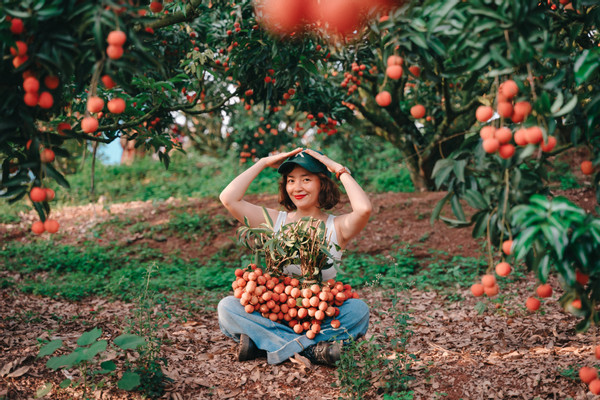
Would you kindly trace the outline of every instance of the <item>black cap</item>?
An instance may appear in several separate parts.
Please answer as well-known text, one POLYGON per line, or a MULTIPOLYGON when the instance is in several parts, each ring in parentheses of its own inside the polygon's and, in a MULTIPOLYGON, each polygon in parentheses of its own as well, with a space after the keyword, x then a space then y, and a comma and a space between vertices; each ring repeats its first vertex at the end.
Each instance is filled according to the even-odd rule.
MULTIPOLYGON (((307 153, 301 152, 289 158, 284 162, 281 165, 278 169, 278 172, 283 175, 287 174, 293 170, 296 165, 300 166, 313 173, 322 173, 331 178, 331 174, 325 165, 307 153)), ((324 154, 318 151, 316 151, 320 154, 324 154)))

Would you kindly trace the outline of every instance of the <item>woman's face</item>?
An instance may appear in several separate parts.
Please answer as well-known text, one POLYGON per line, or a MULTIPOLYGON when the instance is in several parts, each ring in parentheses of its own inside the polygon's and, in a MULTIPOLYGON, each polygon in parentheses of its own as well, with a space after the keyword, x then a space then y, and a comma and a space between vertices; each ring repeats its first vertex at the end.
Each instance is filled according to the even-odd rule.
POLYGON ((286 177, 286 191, 292 201, 296 206, 297 209, 305 209, 314 207, 319 208, 319 195, 321 187, 319 176, 297 165, 286 177))

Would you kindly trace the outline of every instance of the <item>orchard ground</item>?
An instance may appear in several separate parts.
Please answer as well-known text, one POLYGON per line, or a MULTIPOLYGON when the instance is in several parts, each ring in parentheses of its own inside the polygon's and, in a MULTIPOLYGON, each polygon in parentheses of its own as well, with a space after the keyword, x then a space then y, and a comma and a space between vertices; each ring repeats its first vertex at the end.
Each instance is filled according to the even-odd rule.
MULTIPOLYGON (((540 312, 530 313, 524 308, 525 300, 533 294, 538 283, 533 276, 517 265, 510 284, 501 284, 501 294, 492 299, 473 298, 468 289, 472 281, 448 286, 440 272, 432 267, 432 259, 443 260, 457 268, 445 274, 460 273, 462 260, 485 259, 480 242, 473 240, 469 229, 453 229, 440 222, 429 225, 430 212, 444 192, 372 194, 373 216, 365 231, 349 246, 354 251, 387 257, 394 263, 392 248, 408 248, 420 272, 431 273, 428 289, 406 280, 407 288, 397 292, 402 310, 410 315, 408 351, 416 357, 408 373, 415 378, 409 385, 416 399, 568 399, 594 398, 577 376, 578 367, 594 364, 595 329, 580 335, 573 330, 577 319, 562 311, 557 301, 560 295, 559 284, 553 280, 554 295, 544 301, 540 312), (485 304, 485 310, 476 311, 479 301, 485 304)), ((192 300, 177 301, 177 293, 173 293, 172 317, 159 333, 163 340, 162 353, 168 360, 167 376, 173 379, 164 398, 181 399, 215 398, 280 399, 338 399, 341 390, 331 385, 337 381, 336 369, 305 364, 295 359, 273 367, 263 359, 239 363, 235 358, 236 344, 220 332, 216 314, 217 297, 206 292, 198 292, 192 300)), ((131 246, 144 244, 163 253, 175 253, 190 259, 207 258, 217 253, 238 246, 231 240, 239 224, 230 218, 216 199, 172 199, 162 202, 133 202, 110 205, 96 204, 58 209, 53 215, 61 224, 59 235, 37 237, 27 231, 35 215, 24 215, 21 224, 0 226, 3 249, 19 242, 52 240, 56 245, 73 244, 82 246, 91 241, 131 246), (170 219, 173 208, 195 212, 201 211, 225 222, 227 226, 202 246, 195 241, 157 235, 150 229, 170 219), (105 227, 101 236, 94 235, 95 228, 103 223, 105 227), (143 223, 144 229, 128 230, 135 223, 143 223)), ((16 270, 2 270, 0 280, 13 282, 0 288, 0 398, 12 399, 31 398, 45 382, 61 383, 64 376, 45 367, 45 359, 36 359, 39 341, 59 337, 72 345, 80 334, 94 327, 101 327, 104 339, 118 336, 134 305, 127 302, 98 297, 72 302, 24 293, 17 289, 20 281, 31 277, 16 270)), ((391 290, 373 283, 356 290, 372 309, 372 323, 368 335, 378 335, 393 322, 386 311, 391 305, 391 290)), ((595 199, 593 190, 585 188, 553 193, 566 195, 588 211, 593 211, 595 199)), ((94 398, 139 399, 141 395, 108 388, 94 393, 94 398)), ((250 198, 276 208, 278 199, 273 195, 255 196, 250 198)), ((72 389, 51 392, 52 399, 77 398, 72 389)), ((382 398, 375 392, 385 377, 372 381, 373 388, 365 398, 382 398)), ((484 273, 483 269, 474 273, 473 279, 484 273)))

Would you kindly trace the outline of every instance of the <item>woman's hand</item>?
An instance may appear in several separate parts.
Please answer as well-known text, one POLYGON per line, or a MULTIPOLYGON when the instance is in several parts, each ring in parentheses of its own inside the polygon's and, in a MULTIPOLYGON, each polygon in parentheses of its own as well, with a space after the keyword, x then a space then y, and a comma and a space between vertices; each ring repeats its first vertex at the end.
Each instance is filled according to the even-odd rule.
POLYGON ((325 155, 319 153, 313 150, 309 149, 306 149, 303 151, 316 159, 325 165, 329 171, 335 174, 336 171, 340 170, 343 166, 337 162, 334 161, 325 155))
POLYGON ((265 157, 263 159, 266 165, 274 168, 278 168, 285 160, 303 151, 303 148, 297 148, 289 152, 281 153, 265 157))

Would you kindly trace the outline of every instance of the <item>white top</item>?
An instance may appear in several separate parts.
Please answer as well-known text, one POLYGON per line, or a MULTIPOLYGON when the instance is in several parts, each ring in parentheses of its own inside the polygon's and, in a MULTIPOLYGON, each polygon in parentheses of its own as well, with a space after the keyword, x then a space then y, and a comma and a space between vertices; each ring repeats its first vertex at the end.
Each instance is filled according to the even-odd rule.
MULTIPOLYGON (((335 228, 334 223, 335 216, 330 214, 326 222, 326 235, 331 246, 330 245, 329 252, 338 263, 341 259, 343 252, 335 246, 339 245, 335 228)), ((329 267, 324 268, 321 272, 322 280, 325 281, 335 278, 336 274, 336 269, 333 265, 335 261, 330 258, 328 261, 329 267)), ((280 211, 274 226, 274 232, 278 232, 285 223, 288 213, 284 211, 280 211)), ((301 269, 299 265, 295 264, 290 264, 285 267, 283 272, 287 275, 301 275, 301 269)))

